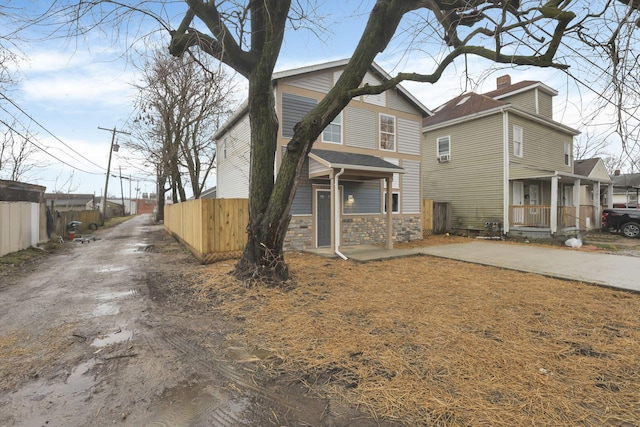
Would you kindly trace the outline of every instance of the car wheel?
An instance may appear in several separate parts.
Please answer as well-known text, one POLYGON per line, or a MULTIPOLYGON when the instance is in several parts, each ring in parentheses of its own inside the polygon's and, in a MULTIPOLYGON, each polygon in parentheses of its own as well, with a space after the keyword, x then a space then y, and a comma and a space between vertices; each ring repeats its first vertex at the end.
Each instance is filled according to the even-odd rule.
POLYGON ((637 237, 640 235, 640 224, 633 222, 628 222, 622 227, 621 232, 623 236, 632 238, 637 237))

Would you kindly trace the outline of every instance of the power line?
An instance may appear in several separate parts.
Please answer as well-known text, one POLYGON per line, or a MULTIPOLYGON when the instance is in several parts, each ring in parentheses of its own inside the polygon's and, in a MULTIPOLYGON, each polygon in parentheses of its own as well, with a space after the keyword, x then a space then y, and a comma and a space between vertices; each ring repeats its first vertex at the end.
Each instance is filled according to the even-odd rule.
POLYGON ((66 143, 59 138, 50 131, 43 125, 36 120, 28 113, 14 102, 3 94, 0 94, 2 97, 10 103, 22 113, 41 128, 55 139, 61 143, 75 154, 77 154, 79 157, 93 165, 102 170, 107 170, 102 166, 97 164, 76 151, 66 143))
POLYGON ((4 124, 9 129, 14 132, 26 141, 30 143, 47 155, 64 164, 65 165, 70 167, 81 172, 93 175, 102 175, 102 173, 99 173, 86 171, 68 163, 54 155, 50 153, 44 148, 39 145, 30 138, 26 136, 21 133, 16 129, 6 122, 0 118, 0 123, 4 124))

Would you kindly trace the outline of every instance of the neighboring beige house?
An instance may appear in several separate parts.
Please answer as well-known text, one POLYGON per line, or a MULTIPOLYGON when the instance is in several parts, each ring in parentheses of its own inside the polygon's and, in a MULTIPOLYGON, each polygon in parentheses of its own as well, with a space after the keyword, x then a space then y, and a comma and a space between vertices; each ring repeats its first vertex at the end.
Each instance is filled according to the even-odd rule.
POLYGON ((453 229, 480 231, 491 229, 507 234, 540 237, 575 231, 585 223, 594 224, 599 220, 599 203, 592 201, 585 205, 580 196, 582 185, 590 185, 600 195, 600 184, 609 180, 599 176, 588 177, 574 173, 573 139, 579 132, 553 119, 553 97, 558 94, 555 90, 538 81, 524 81, 512 84, 510 75, 498 77, 496 90, 484 94, 466 93, 449 101, 434 111, 434 115, 423 120, 423 194, 425 198, 451 204, 453 229))
MULTIPOLYGON (((613 183, 601 158, 592 158, 590 159, 575 160, 574 165, 574 173, 600 183, 599 192, 593 183, 581 186, 580 200, 581 206, 607 206, 609 200, 612 200, 613 183)), ((595 224, 590 224, 586 222, 590 219, 587 215, 586 218, 580 218, 585 222, 581 228, 585 229, 596 228, 600 227, 600 211, 598 208, 595 213, 595 224)))
MULTIPOLYGON (((403 88, 399 86, 382 94, 357 97, 342 111, 317 140, 306 162, 291 210, 292 217, 285 243, 287 249, 306 249, 329 247, 337 251, 340 245, 352 245, 382 243, 392 244, 389 234, 397 241, 422 238, 420 169, 421 159, 421 120, 430 114, 429 110, 403 88), (392 189, 389 195, 391 209, 387 214, 386 191, 388 180, 392 189), (392 218, 392 229, 387 229, 388 218, 392 218)), ((284 153, 285 147, 293 135, 293 128, 325 95, 336 82, 348 61, 343 60, 276 73, 272 77, 280 124, 278 144, 278 153, 284 153)), ((215 136, 217 147, 217 179, 216 198, 247 198, 249 186, 249 155, 250 133, 248 111, 246 103, 215 136)), ((362 83, 375 85, 390 78, 378 65, 373 64, 362 83)), ((276 175, 283 156, 276 155, 276 175)))
POLYGON ((616 170, 614 174, 611 178, 613 182, 613 193, 611 199, 613 203, 614 207, 637 207, 640 193, 640 173, 635 173, 621 174, 619 170, 616 170))

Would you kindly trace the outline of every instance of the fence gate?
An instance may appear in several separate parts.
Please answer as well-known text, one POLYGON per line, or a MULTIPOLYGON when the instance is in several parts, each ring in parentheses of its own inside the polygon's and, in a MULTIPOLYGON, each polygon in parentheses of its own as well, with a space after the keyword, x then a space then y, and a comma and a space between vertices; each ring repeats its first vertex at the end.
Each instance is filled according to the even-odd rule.
POLYGON ((443 203, 437 202, 433 202, 433 234, 443 234, 451 229, 451 205, 447 202, 443 203))

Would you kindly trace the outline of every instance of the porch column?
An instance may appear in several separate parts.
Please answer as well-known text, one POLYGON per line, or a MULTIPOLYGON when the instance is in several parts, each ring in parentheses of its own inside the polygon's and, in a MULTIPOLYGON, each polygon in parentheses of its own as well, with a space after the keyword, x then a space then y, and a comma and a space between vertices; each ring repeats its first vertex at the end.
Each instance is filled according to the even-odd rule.
POLYGON ((595 218, 594 219, 594 224, 591 226, 598 229, 601 228, 601 208, 600 185, 600 181, 594 183, 593 188, 593 198, 594 214, 595 218))
POLYGON ((386 243, 386 249, 393 249, 392 230, 393 230, 392 215, 393 211, 392 200, 393 200, 392 193, 392 186, 393 176, 391 175, 385 178, 386 184, 386 202, 387 212, 386 243))
POLYGON ((558 218, 557 220, 558 212, 558 176, 554 175, 551 179, 551 199, 550 222, 550 227, 551 235, 555 236, 557 232, 557 226, 558 218))
POLYGON ((613 208, 613 183, 609 183, 608 185, 607 192, 607 206, 609 209, 613 208))
POLYGON ((576 178, 573 185, 573 194, 575 210, 575 226, 578 231, 580 228, 580 206, 581 202, 580 197, 580 192, 581 180, 576 178))
POLYGON ((336 223, 336 217, 335 213, 336 209, 336 203, 335 180, 335 171, 336 170, 332 169, 329 175, 330 179, 330 193, 331 207, 330 218, 331 226, 330 224, 331 236, 330 241, 331 246, 331 250, 333 253, 336 249, 335 231, 336 223))

